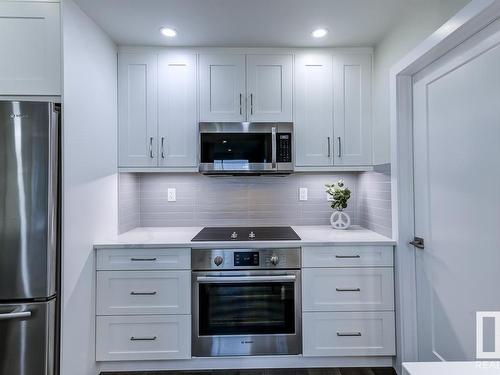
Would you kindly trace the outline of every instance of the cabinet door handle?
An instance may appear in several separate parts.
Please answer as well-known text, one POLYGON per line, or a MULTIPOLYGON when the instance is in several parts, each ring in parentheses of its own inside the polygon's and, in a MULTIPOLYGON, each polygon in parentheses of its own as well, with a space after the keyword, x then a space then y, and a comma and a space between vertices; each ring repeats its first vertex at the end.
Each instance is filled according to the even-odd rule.
POLYGON ((332 157, 331 156, 331 138, 329 137, 327 137, 328 147, 328 158, 332 157))
POLYGON ((241 92, 239 95, 239 105, 240 115, 243 115, 242 101, 242 97, 243 95, 241 92))
POLYGON ((153 149, 153 142, 154 138, 152 137, 150 137, 149 148, 149 152, 150 158, 154 158, 153 149))
POLYGON ((155 341, 157 338, 157 336, 147 337, 136 337, 132 336, 130 339, 132 341, 155 341))
POLYGON ((360 258, 360 255, 336 255, 335 257, 338 259, 356 259, 360 258))
POLYGON ((341 158, 342 156, 342 144, 341 137, 339 137, 337 138, 338 142, 338 157, 341 158))
POLYGON ((146 292, 138 292, 132 291, 131 290, 130 295, 136 296, 149 295, 156 295, 157 293, 156 291, 146 292))
POLYGON ((253 115, 253 94, 250 94, 250 99, 251 111, 251 115, 253 115))
POLYGON ((337 336, 342 337, 358 337, 362 336, 361 332, 337 332, 337 336))
POLYGON ((359 292, 361 291, 360 288, 336 288, 336 291, 339 292, 359 292))
POLYGON ((165 158, 165 154, 164 145, 165 137, 161 137, 161 156, 163 160, 165 158))
POLYGON ((145 261, 150 262, 155 261, 158 259, 156 258, 130 258, 131 261, 136 262, 147 262, 145 261))

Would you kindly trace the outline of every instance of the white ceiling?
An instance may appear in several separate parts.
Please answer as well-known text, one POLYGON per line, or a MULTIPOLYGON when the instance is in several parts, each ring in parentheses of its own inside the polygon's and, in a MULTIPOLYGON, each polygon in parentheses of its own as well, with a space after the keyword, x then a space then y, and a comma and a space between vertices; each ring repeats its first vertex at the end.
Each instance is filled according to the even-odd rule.
POLYGON ((379 42, 400 16, 408 3, 421 0, 76 0, 80 7, 90 16, 120 45, 189 46, 270 46, 274 47, 353 46, 370 46, 379 42), (170 26, 178 31, 178 37, 168 40, 158 32, 161 26, 170 26), (310 34, 316 27, 326 27, 329 31, 328 36, 322 39, 313 39, 310 34))

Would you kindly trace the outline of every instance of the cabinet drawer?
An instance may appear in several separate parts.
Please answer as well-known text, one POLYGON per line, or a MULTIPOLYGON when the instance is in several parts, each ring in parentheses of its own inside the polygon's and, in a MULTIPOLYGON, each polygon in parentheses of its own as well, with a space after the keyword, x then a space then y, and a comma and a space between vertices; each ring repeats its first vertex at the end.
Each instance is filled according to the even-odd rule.
POLYGON ((334 313, 312 312, 303 314, 303 334, 304 340, 303 344, 304 356, 395 356, 395 324, 393 312, 340 312, 334 313))
POLYGON ((190 310, 191 282, 190 271, 97 271, 97 315, 104 315, 173 314, 189 314, 190 310))
POLYGON ((97 250, 97 270, 130 270, 181 269, 190 269, 190 248, 164 248, 162 249, 109 249, 97 250))
POLYGON ((302 267, 352 267, 375 266, 393 266, 393 246, 331 246, 327 247, 302 247, 302 267))
POLYGON ((158 315, 156 316, 135 316, 97 317, 96 328, 96 361, 149 360, 186 359, 191 357, 190 349, 191 343, 191 315, 158 315))
POLYGON ((302 274, 303 296, 303 311, 361 311, 394 310, 394 285, 392 268, 371 268, 321 269, 303 269, 302 274))

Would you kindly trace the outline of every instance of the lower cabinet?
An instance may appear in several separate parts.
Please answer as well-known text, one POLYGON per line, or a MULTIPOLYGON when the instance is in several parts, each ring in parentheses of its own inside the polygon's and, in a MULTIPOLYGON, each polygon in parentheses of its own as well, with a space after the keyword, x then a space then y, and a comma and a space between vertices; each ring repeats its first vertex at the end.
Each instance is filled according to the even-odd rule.
POLYGON ((97 316, 96 329, 97 334, 96 341, 96 361, 102 361, 155 360, 186 359, 191 357, 191 315, 153 315, 151 316, 97 316))
POLYGON ((157 248, 153 249, 129 248, 117 248, 115 249, 98 249, 96 257, 96 361, 132 361, 186 359, 191 358, 191 293, 190 248, 157 248))
POLYGON ((303 328, 304 356, 395 356, 395 327, 394 312, 309 312, 303 314, 303 328))

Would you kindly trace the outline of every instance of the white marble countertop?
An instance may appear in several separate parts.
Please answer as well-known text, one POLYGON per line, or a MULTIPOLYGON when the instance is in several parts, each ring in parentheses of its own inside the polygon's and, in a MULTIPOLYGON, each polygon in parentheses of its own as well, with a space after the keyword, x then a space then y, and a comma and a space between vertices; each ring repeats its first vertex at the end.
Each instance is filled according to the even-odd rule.
POLYGON ((449 375, 487 375, 500 374, 500 361, 495 362, 425 362, 403 363, 403 375, 440 375, 444 374, 449 375))
POLYGON ((179 227, 147 228, 143 227, 134 229, 128 232, 110 238, 106 238, 96 242, 94 246, 95 249, 132 247, 136 248, 165 247, 191 247, 195 248, 218 247, 234 247, 236 243, 238 247, 269 247, 298 246, 315 245, 315 246, 340 244, 349 245, 396 245, 394 240, 358 226, 354 226, 347 230, 335 230, 328 226, 292 226, 301 239, 300 241, 243 241, 233 242, 229 241, 211 242, 191 242, 191 239, 203 228, 199 227, 179 227))

